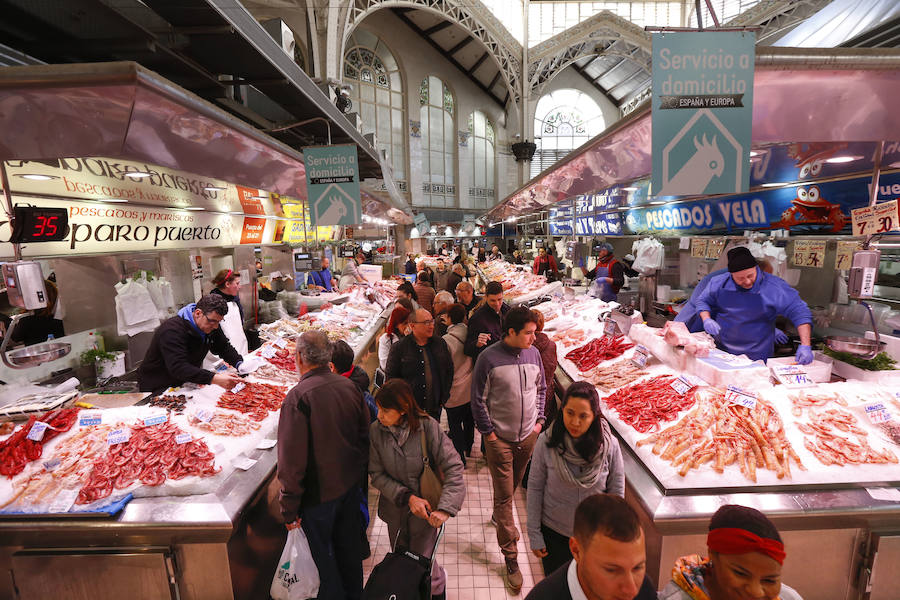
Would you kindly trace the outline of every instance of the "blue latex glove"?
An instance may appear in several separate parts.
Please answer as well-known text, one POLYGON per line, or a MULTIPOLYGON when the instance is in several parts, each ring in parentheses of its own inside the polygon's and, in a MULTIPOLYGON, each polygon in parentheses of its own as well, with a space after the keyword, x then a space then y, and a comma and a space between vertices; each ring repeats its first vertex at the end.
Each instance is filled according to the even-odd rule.
POLYGON ((720 325, 716 321, 711 318, 707 318, 703 323, 703 327, 706 332, 712 336, 715 337, 719 336, 721 329, 720 325))
POLYGON ((583 257, 580 257, 577 266, 583 268, 585 267, 585 262, 583 257))
POLYGON ((786 333, 780 329, 776 328, 774 337, 776 344, 783 345, 788 343, 789 339, 786 333))
POLYGON ((795 357, 798 364, 802 365, 806 365, 811 363, 814 359, 812 349, 810 345, 800 345, 796 353, 795 357))

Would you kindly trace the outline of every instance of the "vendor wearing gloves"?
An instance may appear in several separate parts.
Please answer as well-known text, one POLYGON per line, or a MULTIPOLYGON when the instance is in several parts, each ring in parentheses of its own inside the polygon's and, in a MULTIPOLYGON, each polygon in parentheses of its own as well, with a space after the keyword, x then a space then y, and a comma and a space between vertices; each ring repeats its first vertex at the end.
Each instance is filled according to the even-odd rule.
POLYGON ((229 389, 242 380, 237 376, 226 373, 216 373, 200 368, 208 351, 220 357, 243 373, 248 373, 258 368, 262 359, 252 357, 242 358, 223 333, 220 326, 229 311, 228 305, 222 296, 210 294, 181 309, 177 316, 167 319, 156 330, 146 355, 138 371, 139 390, 158 393, 170 387, 177 387, 189 382, 199 384, 216 384, 229 389))
POLYGON ((608 241, 600 245, 597 265, 590 272, 585 269, 583 257, 579 262, 579 266, 586 278, 593 280, 588 292, 591 296, 599 298, 605 302, 616 301, 618 292, 624 284, 624 265, 615 259, 613 246, 608 241))
POLYGON ((705 331, 717 339, 719 346, 731 354, 745 354, 753 360, 768 359, 773 355, 776 332, 775 319, 780 314, 789 319, 798 330, 801 342, 796 354, 798 364, 810 364, 814 358, 811 347, 812 316, 808 307, 796 290, 779 277, 761 271, 748 248, 742 246, 728 250, 728 273, 719 274, 711 278, 707 287, 696 303, 705 331))
MULTIPOLYGON (((233 348, 242 356, 248 353, 248 342, 244 328, 244 320, 243 309, 238 296, 241 282, 240 274, 230 269, 223 269, 217 273, 211 282, 216 286, 211 293, 223 298, 228 306, 228 311, 221 323, 219 328, 233 348)), ((213 354, 208 352, 202 368, 212 370, 219 359, 213 354)))
POLYGON ((322 291, 330 292, 337 288, 337 282, 330 270, 330 261, 328 257, 321 258, 321 266, 320 270, 309 271, 307 282, 307 286, 315 287, 322 291))

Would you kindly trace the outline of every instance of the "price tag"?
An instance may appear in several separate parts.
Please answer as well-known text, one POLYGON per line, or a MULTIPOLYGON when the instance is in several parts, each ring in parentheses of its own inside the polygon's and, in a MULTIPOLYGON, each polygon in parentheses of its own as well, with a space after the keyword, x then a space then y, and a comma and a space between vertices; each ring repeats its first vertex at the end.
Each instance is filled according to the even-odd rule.
POLYGON ((604 335, 610 337, 615 337, 617 329, 617 325, 616 322, 608 318, 604 323, 604 335))
POLYGON ((246 471, 253 467, 258 461, 254 459, 247 458, 247 457, 242 456, 234 459, 233 463, 235 467, 246 471))
POLYGON ((212 449, 214 453, 219 454, 225 451, 225 447, 221 442, 216 444, 215 444, 212 449))
POLYGON ((143 419, 144 427, 148 427, 164 423, 168 420, 168 416, 167 412, 157 412, 143 419))
POLYGON ((691 240, 691 258, 705 258, 708 244, 708 240, 703 238, 696 238, 691 240))
POLYGON ((642 345, 637 345, 632 356, 631 360, 633 364, 639 368, 645 368, 649 357, 649 352, 647 348, 642 345))
POLYGON ((709 239, 707 245, 705 258, 710 259, 716 259, 716 260, 720 257, 723 250, 725 246, 725 239, 709 239))
POLYGON ((193 437, 190 433, 185 432, 177 434, 175 438, 175 444, 181 445, 192 441, 193 437))
POLYGON ((892 420, 892 416, 883 403, 880 402, 876 403, 865 405, 866 414, 872 424, 879 424, 888 422, 892 420))
POLYGON ((42 440, 45 430, 50 426, 47 423, 39 421, 35 421, 26 437, 30 440, 38 442, 42 440))
POLYGON ((274 346, 264 346, 260 351, 260 355, 264 358, 271 358, 275 356, 277 351, 275 350, 274 346))
POLYGON ((47 512, 52 514, 67 513, 72 508, 79 493, 79 489, 65 489, 60 491, 50 504, 49 504, 47 512))
POLYGON ((874 216, 875 233, 881 233, 900 229, 900 212, 898 212, 898 200, 892 200, 876 204, 874 208, 874 216))
POLYGON ((61 463, 60 459, 54 458, 43 462, 42 466, 43 466, 44 470, 50 472, 57 468, 61 463))
POLYGON ((213 411, 206 409, 199 409, 193 414, 197 419, 205 423, 209 423, 212 419, 214 415, 213 411))
POLYGON ((239 392, 245 388, 247 384, 241 383, 237 383, 230 391, 235 394, 239 392))
POLYGON ((282 338, 278 337, 276 337, 273 341, 272 339, 272 344, 280 348, 285 348, 287 345, 287 341, 282 338))
POLYGON ((751 410, 755 409, 757 404, 757 400, 755 395, 735 386, 728 386, 725 398, 729 403, 745 407, 751 410))
POLYGON ((778 381, 787 387, 792 388, 799 388, 812 387, 817 385, 799 365, 781 365, 774 367, 773 372, 778 381))
POLYGON ((872 234, 876 233, 875 216, 874 207, 866 206, 851 210, 852 229, 853 235, 859 236, 872 234))
POLYGON ((109 432, 107 438, 107 444, 110 446, 118 444, 127 442, 130 438, 130 428, 119 428, 109 432))
POLYGON ((856 250, 860 249, 861 245, 859 242, 847 241, 839 241, 837 244, 837 249, 834 268, 837 270, 842 270, 849 269, 852 264, 852 255, 856 250))
POLYGON ((274 447, 278 441, 276 439, 266 438, 259 442, 256 448, 261 449, 268 449, 274 447))
POLYGON ((94 412, 82 411, 79 415, 79 426, 81 427, 96 426, 102 423, 102 412, 94 412))
POLYGON ((794 266, 803 267, 824 268, 824 259, 826 248, 826 241, 812 240, 799 240, 794 243, 793 261, 794 266))
POLYGON ((683 395, 689 392, 695 386, 688 378, 682 375, 672 382, 670 385, 678 394, 683 395))

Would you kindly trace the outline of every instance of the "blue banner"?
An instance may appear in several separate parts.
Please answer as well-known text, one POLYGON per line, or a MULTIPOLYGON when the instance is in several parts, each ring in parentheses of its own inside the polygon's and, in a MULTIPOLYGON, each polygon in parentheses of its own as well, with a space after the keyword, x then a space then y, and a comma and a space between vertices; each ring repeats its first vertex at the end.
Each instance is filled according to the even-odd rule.
MULTIPOLYGON (((795 234, 851 234, 851 210, 868 204, 871 177, 859 177, 853 179, 759 191, 754 193, 684 202, 665 206, 636 208, 626 212, 625 229, 628 234, 657 233, 679 235, 694 233, 739 233, 744 230, 775 229, 788 229, 795 234)), ((889 173, 881 176, 879 184, 879 201, 900 198, 900 173, 889 173)))
POLYGON ((306 172, 308 199, 312 224, 317 226, 336 225, 352 225, 361 223, 361 208, 359 174, 357 159, 357 146, 353 144, 345 145, 307 147, 303 149, 304 161, 306 172))
POLYGON ((747 192, 749 188, 749 154, 751 147, 753 89, 756 37, 752 32, 717 32, 681 33, 666 32, 654 34, 652 40, 652 188, 658 195, 675 196, 747 192))

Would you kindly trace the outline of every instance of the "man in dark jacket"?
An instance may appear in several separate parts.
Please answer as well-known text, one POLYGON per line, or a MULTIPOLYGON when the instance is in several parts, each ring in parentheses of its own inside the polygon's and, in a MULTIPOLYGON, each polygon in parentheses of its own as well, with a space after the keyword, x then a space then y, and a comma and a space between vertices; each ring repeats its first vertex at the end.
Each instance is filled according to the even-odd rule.
POLYGON ((545 321, 543 313, 537 310, 531 310, 537 325, 535 336, 534 346, 540 353, 543 366, 546 386, 545 411, 546 423, 551 423, 556 415, 557 409, 554 391, 555 382, 554 378, 558 362, 556 343, 547 336, 543 331, 545 321))
POLYGON ((466 308, 467 319, 471 317, 475 309, 483 298, 475 294, 474 286, 469 281, 462 281, 456 288, 456 297, 458 302, 466 308))
POLYGON ((466 274, 466 270, 465 266, 459 263, 454 264, 451 272, 447 279, 446 290, 451 293, 455 293, 457 287, 465 278, 466 274))
POLYGON ((296 361, 301 380, 288 394, 281 408, 278 426, 278 478, 281 484, 280 503, 281 515, 289 529, 302 526, 320 577, 319 598, 337 598, 360 599, 362 592, 362 570, 364 529, 360 506, 363 497, 360 490, 367 472, 369 444, 369 415, 358 387, 348 379, 329 370, 333 350, 326 334, 320 331, 308 331, 298 338, 296 361))
POLYGON ((235 350, 219 327, 228 309, 225 299, 218 295, 206 295, 194 304, 190 304, 181 309, 177 316, 167 319, 156 330, 144 359, 138 370, 139 390, 158 393, 169 387, 177 387, 189 382, 199 384, 216 384, 228 389, 242 381, 239 377, 224 373, 216 373, 200 368, 208 352, 220 357, 239 370, 244 361, 241 355, 235 350))
POLYGON ((499 282, 492 281, 486 286, 484 299, 485 303, 470 316, 468 326, 468 333, 464 349, 464 353, 476 360, 481 352, 488 346, 503 338, 502 319, 509 310, 509 306, 503 302, 503 289, 499 282))
POLYGON ((411 334, 392 345, 387 361, 385 371, 386 380, 397 377, 404 379, 412 387, 415 399, 419 406, 439 422, 442 408, 449 396, 454 374, 452 358, 446 343, 443 339, 434 335, 435 321, 431 314, 423 309, 419 309, 410 318, 411 334))
POLYGON ((589 598, 593 600, 613 600, 623 598, 638 600, 656 600, 657 594, 654 586, 646 574, 646 556, 644 535, 637 515, 624 499, 611 494, 597 494, 582 501, 576 509, 574 524, 574 536, 568 540, 574 559, 537 584, 524 600, 571 600, 575 598, 589 598))

